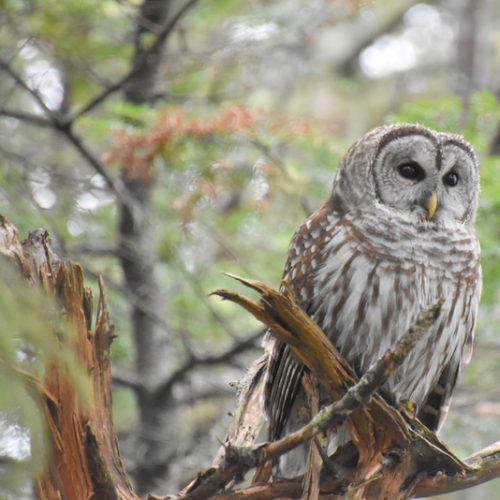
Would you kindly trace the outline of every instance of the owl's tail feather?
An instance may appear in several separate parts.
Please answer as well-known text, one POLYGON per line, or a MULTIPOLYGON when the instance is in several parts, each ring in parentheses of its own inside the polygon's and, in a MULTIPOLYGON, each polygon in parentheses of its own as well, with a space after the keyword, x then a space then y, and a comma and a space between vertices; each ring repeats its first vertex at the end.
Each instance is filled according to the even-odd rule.
POLYGON ((452 359, 445 367, 440 376, 437 383, 429 393, 418 414, 420 421, 431 431, 438 433, 442 426, 447 416, 452 394, 460 372, 460 361, 452 359))

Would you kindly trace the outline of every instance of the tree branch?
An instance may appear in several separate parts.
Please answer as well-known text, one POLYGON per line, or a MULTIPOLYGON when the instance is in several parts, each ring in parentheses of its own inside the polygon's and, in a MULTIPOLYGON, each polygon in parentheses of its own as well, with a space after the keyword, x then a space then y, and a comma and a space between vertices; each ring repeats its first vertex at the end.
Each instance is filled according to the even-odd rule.
MULTIPOLYGON (((229 443, 226 447, 226 454, 218 470, 204 482, 199 481, 194 488, 186 493, 182 500, 202 500, 218 491, 222 486, 239 477, 243 477, 250 469, 258 467, 285 454, 321 433, 326 432, 329 428, 342 425, 351 413, 366 406, 373 394, 383 385, 398 366, 402 363, 416 343, 425 335, 438 318, 443 301, 439 300, 420 316, 416 322, 398 343, 395 349, 389 352, 377 361, 363 376, 355 385, 350 388, 341 399, 324 408, 306 425, 299 430, 278 441, 250 447, 234 447, 229 443)), ((397 459, 393 457, 380 467, 393 466, 392 461, 397 459)), ((222 290, 215 292, 224 298, 228 297, 222 290)))
POLYGON ((131 390, 137 394, 138 396, 142 393, 146 392, 147 388, 137 380, 137 378, 128 372, 114 368, 112 371, 112 382, 117 385, 131 390))
POLYGON ((199 1, 197 0, 189 0, 185 5, 178 10, 176 14, 173 15, 159 32, 155 40, 151 45, 137 61, 128 73, 117 82, 107 88, 100 94, 96 96, 79 111, 73 115, 72 120, 73 120, 87 113, 99 105, 108 97, 112 94, 122 89, 125 84, 138 72, 146 59, 162 45, 185 13, 199 1))
POLYGON ((10 64, 6 61, 0 58, 0 69, 4 71, 9 74, 14 81, 22 88, 32 96, 42 109, 43 109, 49 119, 54 122, 54 126, 56 126, 58 119, 55 114, 46 104, 39 92, 29 86, 26 82, 17 72, 13 70, 10 64))
POLYGON ((32 125, 40 127, 49 128, 54 129, 54 124, 50 121, 42 117, 33 114, 19 111, 12 110, 8 108, 2 107, 0 110, 0 114, 3 116, 16 119, 22 121, 24 121, 32 125))
POLYGON ((192 405, 200 401, 212 399, 230 398, 234 398, 234 389, 227 384, 224 386, 216 386, 212 388, 202 390, 198 390, 190 393, 179 398, 175 400, 174 404, 177 406, 185 406, 192 405))
POLYGON ((412 494, 416 497, 428 497, 465 489, 482 484, 496 478, 500 477, 500 442, 496 442, 488 447, 470 456, 462 461, 470 467, 462 474, 458 474, 451 476, 439 473, 434 477, 424 479, 418 483, 412 494))
POLYGON ((173 385, 181 380, 191 371, 196 367, 201 366, 211 366, 227 362, 239 354, 251 348, 255 347, 255 341, 263 335, 263 331, 259 330, 245 339, 237 341, 228 349, 223 353, 216 355, 204 357, 199 357, 191 353, 183 365, 173 372, 167 380, 157 388, 153 397, 157 402, 168 401, 167 395, 171 393, 173 385))
POLYGON ((68 140, 72 144, 94 169, 98 173, 105 179, 107 185, 120 200, 123 203, 129 204, 134 203, 134 201, 127 191, 125 187, 121 181, 111 178, 104 166, 90 150, 86 146, 82 140, 75 134, 71 127, 72 122, 68 122, 68 126, 57 130, 65 135, 68 140))
MULTIPOLYGON (((199 366, 211 366, 230 362, 236 356, 252 348, 256 347, 255 343, 257 339, 263 335, 264 331, 260 330, 248 336, 247 338, 234 342, 232 346, 224 352, 220 354, 212 356, 200 357, 190 353, 188 358, 183 365, 173 372, 169 378, 154 391, 153 398, 159 401, 170 401, 166 396, 170 393, 174 385, 184 379, 187 374, 199 366)), ((112 375, 112 380, 114 384, 130 389, 138 395, 143 393, 148 390, 145 386, 127 372, 120 370, 114 369, 112 375)), ((187 404, 191 398, 187 397, 178 404, 187 404)), ((215 393, 220 395, 220 389, 215 393)), ((196 396, 195 399, 200 399, 200 396, 196 396)))
POLYGON ((105 180, 107 185, 117 196, 122 202, 128 204, 133 202, 132 198, 127 194, 124 186, 118 181, 111 178, 104 166, 85 145, 81 139, 76 135, 72 129, 74 119, 62 116, 48 108, 39 92, 29 86, 12 68, 6 61, 0 58, 0 69, 8 73, 14 80, 19 85, 34 98, 44 111, 46 115, 47 119, 39 118, 34 115, 27 113, 14 111, 3 108, 0 112, 7 116, 30 122, 39 126, 49 127, 65 136, 86 160, 105 180))

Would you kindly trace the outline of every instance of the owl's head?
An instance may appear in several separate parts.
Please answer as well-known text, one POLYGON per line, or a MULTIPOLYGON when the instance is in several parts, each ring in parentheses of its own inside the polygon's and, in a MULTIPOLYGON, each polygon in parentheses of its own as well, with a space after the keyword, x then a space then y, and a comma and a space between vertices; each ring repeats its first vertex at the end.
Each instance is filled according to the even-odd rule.
POLYGON ((410 215, 412 220, 428 220, 436 222, 455 221, 473 225, 477 208, 479 189, 479 177, 477 160, 473 149, 461 136, 452 134, 435 132, 419 125, 401 123, 377 128, 368 133, 353 145, 342 161, 337 172, 332 199, 345 210, 381 205, 393 211, 410 215))

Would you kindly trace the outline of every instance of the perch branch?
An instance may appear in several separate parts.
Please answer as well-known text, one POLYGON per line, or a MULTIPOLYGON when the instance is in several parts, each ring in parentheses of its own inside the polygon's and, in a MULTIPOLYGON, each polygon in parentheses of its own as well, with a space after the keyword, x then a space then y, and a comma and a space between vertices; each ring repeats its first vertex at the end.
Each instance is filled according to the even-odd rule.
MULTIPOLYGON (((212 469, 200 475, 198 479, 187 488, 183 500, 194 500, 206 498, 215 493, 230 481, 243 477, 246 472, 290 451, 333 426, 341 426, 351 413, 365 407, 373 395, 403 361, 417 341, 421 339, 437 319, 441 310, 442 300, 439 300, 420 316, 416 322, 398 343, 395 349, 387 353, 354 385, 350 387, 341 399, 321 410, 306 426, 278 441, 250 447, 226 446, 226 454, 218 469, 212 469)), ((270 327, 272 332, 281 340, 287 342, 298 356, 303 350, 310 336, 317 342, 318 331, 312 333, 307 329, 319 330, 319 339, 325 336, 310 318, 298 308, 285 281, 282 295, 257 281, 247 280, 234 276, 237 280, 262 294, 262 300, 258 302, 225 290, 216 290, 213 294, 239 304, 270 327), (286 327, 272 314, 278 312, 286 327), (295 328, 287 328, 293 323, 295 328), (300 323, 305 320, 305 325, 300 323)), ((303 354, 299 356, 320 380, 326 366, 313 363, 309 357, 303 354)), ((342 383, 336 383, 336 392, 342 383)), ((312 340, 308 347, 313 345, 312 340)))
POLYGON ((426 478, 419 482, 413 491, 414 497, 428 497, 465 489, 470 488, 500 477, 500 442, 496 442, 484 449, 466 458, 462 461, 470 467, 464 473, 451 476, 439 473, 434 477, 426 478))

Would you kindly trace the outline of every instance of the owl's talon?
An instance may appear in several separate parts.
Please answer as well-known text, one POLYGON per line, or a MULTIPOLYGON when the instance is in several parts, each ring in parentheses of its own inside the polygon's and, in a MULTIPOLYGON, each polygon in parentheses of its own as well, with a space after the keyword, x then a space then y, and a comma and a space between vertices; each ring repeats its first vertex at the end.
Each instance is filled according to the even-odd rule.
POLYGON ((418 406, 413 400, 402 398, 398 403, 397 408, 399 412, 403 414, 410 419, 415 419, 418 412, 418 406))

